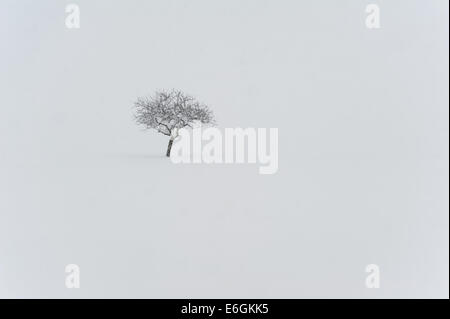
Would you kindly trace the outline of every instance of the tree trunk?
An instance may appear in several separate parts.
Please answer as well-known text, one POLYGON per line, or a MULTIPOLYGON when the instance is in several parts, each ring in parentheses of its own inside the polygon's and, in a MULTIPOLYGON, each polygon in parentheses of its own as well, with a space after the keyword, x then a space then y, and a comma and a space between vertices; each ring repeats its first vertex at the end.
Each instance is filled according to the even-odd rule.
POLYGON ((167 150, 166 155, 168 157, 170 157, 171 150, 173 142, 173 139, 170 139, 167 150))

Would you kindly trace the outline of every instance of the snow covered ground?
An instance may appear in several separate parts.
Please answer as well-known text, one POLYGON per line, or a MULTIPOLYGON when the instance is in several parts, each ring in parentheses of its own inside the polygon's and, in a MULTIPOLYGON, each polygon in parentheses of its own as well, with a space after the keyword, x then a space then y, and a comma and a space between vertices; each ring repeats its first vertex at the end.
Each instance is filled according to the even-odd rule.
POLYGON ((364 25, 365 5, 350 1, 280 1, 191 1, 80 1, 81 29, 69 30, 64 27, 64 6, 51 1, 2 1, 0 5, 0 150, 0 297, 51 297, 70 298, 93 297, 183 298, 420 297, 448 297, 448 3, 444 1, 404 1, 382 4, 382 30, 367 30, 364 25), (172 164, 164 155, 168 141, 165 136, 138 128, 132 121, 132 101, 157 89, 174 87, 190 93, 212 106, 220 127, 279 127, 279 171, 273 175, 259 175, 257 165, 172 164), (81 289, 68 289, 64 286, 66 264, 79 264, 81 289), (381 289, 368 289, 365 285, 367 264, 378 264, 381 271, 381 289))

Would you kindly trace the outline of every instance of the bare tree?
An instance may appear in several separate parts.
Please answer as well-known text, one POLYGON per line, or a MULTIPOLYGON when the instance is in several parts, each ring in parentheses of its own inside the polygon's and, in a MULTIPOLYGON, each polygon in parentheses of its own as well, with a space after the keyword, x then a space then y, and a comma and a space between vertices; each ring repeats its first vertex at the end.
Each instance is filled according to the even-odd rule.
POLYGON ((169 92, 165 91, 157 91, 154 96, 139 98, 135 103, 136 112, 135 117, 137 123, 143 125, 149 129, 154 129, 161 133, 170 137, 166 155, 169 158, 174 139, 178 136, 178 130, 185 127, 192 127, 196 122, 204 124, 214 124, 214 119, 213 114, 207 105, 201 103, 192 97, 180 91, 174 90, 169 92))

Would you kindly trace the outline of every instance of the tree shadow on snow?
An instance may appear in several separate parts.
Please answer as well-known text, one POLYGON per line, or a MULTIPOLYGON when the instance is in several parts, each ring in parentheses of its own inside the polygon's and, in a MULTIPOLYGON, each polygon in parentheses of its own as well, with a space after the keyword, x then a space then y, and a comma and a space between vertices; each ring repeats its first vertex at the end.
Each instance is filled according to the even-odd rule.
POLYGON ((157 153, 152 154, 146 153, 116 153, 112 156, 128 159, 143 159, 141 160, 148 159, 146 160, 155 159, 166 159, 169 161, 171 160, 164 155, 166 154, 160 154, 162 153, 157 154, 157 153))

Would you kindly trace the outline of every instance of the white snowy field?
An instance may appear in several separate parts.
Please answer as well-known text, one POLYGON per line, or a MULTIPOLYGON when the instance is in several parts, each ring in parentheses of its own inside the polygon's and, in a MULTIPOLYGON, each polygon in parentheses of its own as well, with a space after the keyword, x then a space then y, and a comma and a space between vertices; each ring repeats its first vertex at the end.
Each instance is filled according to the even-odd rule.
POLYGON ((0 272, 0 298, 88 298, 92 297, 131 298, 369 298, 448 297, 448 175, 448 1, 382 1, 382 29, 366 30, 364 23, 366 2, 344 1, 178 1, 78 1, 81 11, 81 29, 69 30, 64 27, 64 3, 21 1, 0 1, 0 272), (192 94, 212 107, 220 127, 277 127, 279 131, 279 171, 273 175, 258 175, 258 164, 173 164, 165 156, 167 137, 143 130, 133 123, 133 100, 161 88, 177 88, 192 94), (80 265, 80 289, 66 289, 64 268, 68 264, 80 265), (369 289, 365 286, 367 264, 380 266, 381 288, 369 289))
POLYGON ((445 265, 443 261, 446 217, 443 213, 445 193, 444 161, 416 160, 393 161, 388 158, 373 159, 359 158, 348 160, 335 156, 294 158, 283 143, 280 149, 283 159, 280 171, 274 175, 259 175, 254 165, 176 165, 152 151, 114 153, 88 157, 48 158, 46 163, 16 160, 2 166, 1 281, 1 297, 190 297, 411 297, 445 295, 445 265), (375 262, 382 268, 382 290, 365 288, 365 265, 375 262), (81 288, 69 290, 64 285, 64 265, 75 262, 81 269, 81 288))

